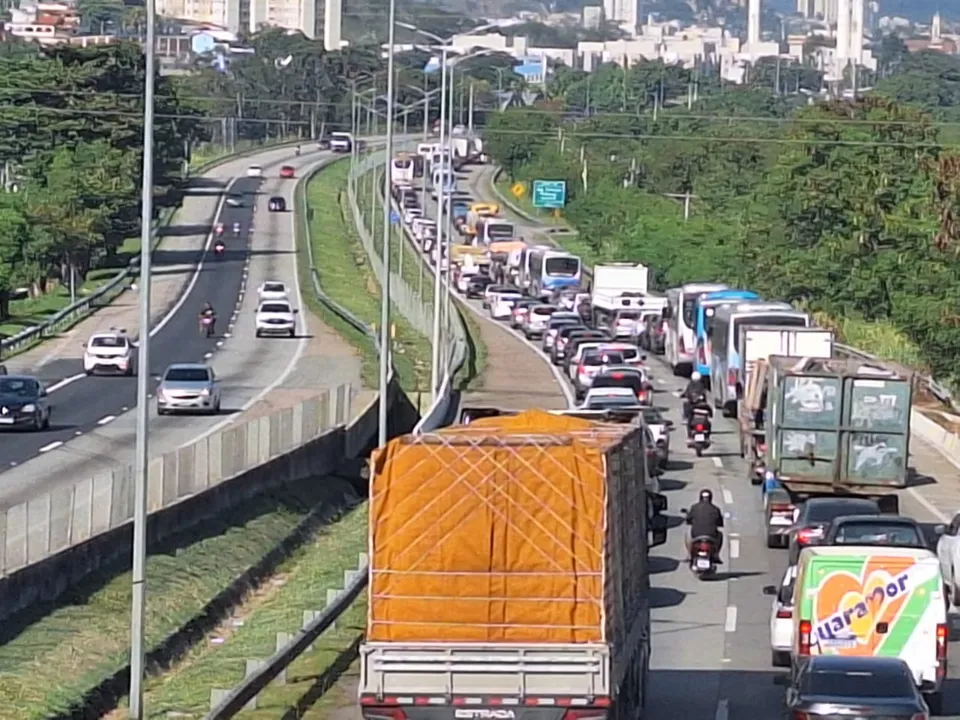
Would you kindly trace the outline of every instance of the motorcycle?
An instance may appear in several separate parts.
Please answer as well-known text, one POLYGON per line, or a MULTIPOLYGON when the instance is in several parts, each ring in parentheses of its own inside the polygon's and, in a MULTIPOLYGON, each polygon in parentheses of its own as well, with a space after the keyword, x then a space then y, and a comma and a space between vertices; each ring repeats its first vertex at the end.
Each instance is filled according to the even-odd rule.
POLYGON ((214 251, 216 255, 221 256, 225 253, 225 246, 222 242, 218 242, 214 247, 214 251))
POLYGON ((691 544, 690 563, 690 570, 699 578, 703 578, 714 574, 716 570, 716 562, 714 558, 715 548, 713 538, 708 536, 692 538, 691 544))
POLYGON ((235 236, 239 236, 240 234, 241 229, 239 223, 233 225, 233 232, 235 236))
POLYGON ((697 457, 702 457, 703 451, 709 447, 711 443, 710 437, 712 429, 708 413, 695 409, 691 413, 688 423, 688 446, 692 446, 695 450, 697 457))

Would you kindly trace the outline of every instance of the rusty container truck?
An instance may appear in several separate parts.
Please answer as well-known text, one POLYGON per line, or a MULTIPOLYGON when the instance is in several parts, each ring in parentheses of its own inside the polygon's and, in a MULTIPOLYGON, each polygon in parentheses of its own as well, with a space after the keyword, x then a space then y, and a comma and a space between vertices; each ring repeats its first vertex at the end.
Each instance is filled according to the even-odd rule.
POLYGON ((433 434, 395 438, 371 459, 369 598, 366 642, 361 646, 360 708, 367 720, 462 720, 481 718, 507 720, 586 720, 642 718, 650 653, 650 625, 648 548, 665 540, 665 535, 650 540, 641 428, 628 424, 608 424, 532 410, 508 416, 483 417, 433 434))

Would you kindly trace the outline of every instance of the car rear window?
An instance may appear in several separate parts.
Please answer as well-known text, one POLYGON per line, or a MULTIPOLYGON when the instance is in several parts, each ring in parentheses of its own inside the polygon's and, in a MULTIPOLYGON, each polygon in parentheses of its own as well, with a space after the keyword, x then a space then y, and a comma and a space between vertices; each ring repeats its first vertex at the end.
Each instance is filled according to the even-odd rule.
POLYGON ((604 353, 590 353, 584 356, 583 361, 585 365, 593 367, 595 366, 610 365, 623 362, 622 354, 606 352, 604 353))
POLYGON ((93 347, 116 348, 120 348, 125 347, 126 344, 125 339, 113 336, 103 336, 101 337, 96 337, 92 339, 91 344, 93 347))
POLYGON ((828 503, 816 503, 805 509, 803 515, 805 521, 813 523, 827 523, 838 517, 846 515, 865 515, 880 514, 879 506, 872 503, 866 502, 861 504, 843 503, 832 504, 828 503))
POLYGON ((280 283, 266 283, 264 286, 264 290, 268 292, 285 292, 285 286, 280 283))
POLYGON ((917 529, 909 525, 898 523, 888 523, 881 521, 859 522, 844 523, 837 529, 834 539, 834 543, 839 545, 876 544, 911 547, 925 547, 925 542, 918 533, 917 529))
POLYGON ((288 305, 280 303, 264 303, 260 308, 260 312, 277 313, 290 313, 290 308, 288 305))
POLYGON ((641 380, 637 375, 624 373, 612 373, 599 376, 592 381, 591 388, 600 388, 617 387, 628 388, 637 393, 644 388, 641 380))
POLYGON ((204 368, 173 368, 168 371, 165 377, 165 381, 176 382, 206 382, 210 379, 208 370, 204 368))
POLYGON ((912 698, 912 681, 905 673, 885 672, 842 672, 812 671, 804 674, 800 686, 801 695, 812 695, 833 696, 847 698, 912 698))

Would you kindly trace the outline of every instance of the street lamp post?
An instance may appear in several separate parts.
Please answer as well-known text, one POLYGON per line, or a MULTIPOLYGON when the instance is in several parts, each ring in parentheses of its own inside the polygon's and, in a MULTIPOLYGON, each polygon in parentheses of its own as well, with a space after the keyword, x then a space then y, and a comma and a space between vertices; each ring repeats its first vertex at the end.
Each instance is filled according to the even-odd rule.
POLYGON ((441 162, 440 182, 438 191, 437 216, 436 222, 437 236, 434 248, 435 268, 435 278, 433 320, 433 337, 431 361, 431 379, 434 401, 440 389, 440 351, 442 339, 441 332, 441 314, 442 290, 441 279, 442 257, 441 247, 443 240, 442 234, 443 198, 444 187, 446 183, 445 144, 445 130, 447 103, 446 76, 447 72, 447 49, 445 45, 441 50, 441 86, 440 109, 440 133, 439 142, 441 162))
POLYGON ((145 0, 146 19, 144 117, 141 204, 141 232, 139 306, 139 335, 137 388, 133 549, 129 705, 129 717, 133 720, 144 720, 143 689, 145 650, 145 630, 147 511, 149 400, 150 366, 150 315, 153 188, 155 58, 156 0, 145 0))
POLYGON ((390 225, 391 207, 390 203, 392 174, 394 102, 394 83, 396 12, 396 0, 390 0, 389 7, 387 90, 386 166, 384 174, 383 199, 383 270, 381 306, 381 340, 379 390, 379 446, 383 447, 387 441, 388 422, 387 401, 391 348, 390 307, 390 225))

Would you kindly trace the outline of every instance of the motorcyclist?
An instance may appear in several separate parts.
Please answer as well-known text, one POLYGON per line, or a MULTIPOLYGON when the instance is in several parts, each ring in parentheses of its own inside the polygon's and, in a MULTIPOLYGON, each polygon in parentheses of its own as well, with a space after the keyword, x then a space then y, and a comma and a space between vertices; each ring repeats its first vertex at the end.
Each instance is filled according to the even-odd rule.
POLYGON ((241 227, 239 222, 234 222, 233 225, 233 231, 234 235, 239 235, 241 227))
POLYGON ((295 149, 295 154, 296 156, 300 156, 301 152, 301 146, 299 145, 297 145, 295 149))
POLYGON ((214 247, 216 253, 222 253, 225 249, 225 245, 222 240, 218 239, 214 247))
POLYGON ((707 398, 705 393, 702 393, 687 400, 687 422, 688 434, 696 416, 705 416, 709 419, 713 419, 713 410, 707 398))
POLYGON ((224 232, 224 227, 223 223, 217 223, 215 227, 215 233, 218 235, 222 235, 224 232))
POLYGON ((201 329, 202 330, 205 328, 204 321, 209 319, 209 325, 206 327, 209 334, 213 334, 216 320, 216 314, 212 305, 208 302, 206 302, 198 317, 201 329))
POLYGON ((685 544, 688 560, 691 552, 692 540, 699 537, 710 537, 714 539, 714 561, 720 562, 720 553, 723 543, 723 534, 719 529, 724 527, 723 515, 720 509, 712 503, 713 495, 709 489, 705 489, 700 492, 699 501, 690 507, 686 514, 685 522, 690 526, 690 532, 685 538, 685 544))
POLYGON ((684 401, 683 406, 683 415, 685 420, 689 418, 691 404, 706 393, 705 384, 700 373, 695 370, 691 375, 690 380, 682 393, 684 401))

